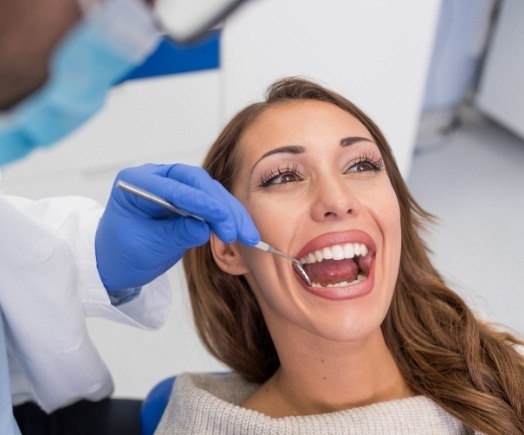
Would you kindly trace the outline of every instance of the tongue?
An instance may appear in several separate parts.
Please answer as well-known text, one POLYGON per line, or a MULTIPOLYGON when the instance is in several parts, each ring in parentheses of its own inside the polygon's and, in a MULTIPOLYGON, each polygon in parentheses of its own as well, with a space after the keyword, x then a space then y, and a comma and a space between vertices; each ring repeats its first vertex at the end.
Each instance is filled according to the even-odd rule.
POLYGON ((304 265, 305 270, 312 282, 316 282, 322 286, 326 286, 329 284, 333 284, 345 281, 349 283, 355 280, 358 275, 359 268, 353 259, 347 259, 345 260, 323 260, 322 262, 304 265))
POLYGON ((366 256, 362 257, 358 257, 358 265, 361 271, 364 275, 368 276, 370 271, 373 260, 374 259, 370 252, 366 256))
POLYGON ((325 286, 342 282, 352 283, 358 277, 359 271, 367 276, 369 273, 373 259, 371 255, 369 254, 364 257, 356 257, 352 259, 338 260, 323 260, 322 262, 310 264, 304 264, 303 266, 311 281, 320 284, 321 286, 325 286))

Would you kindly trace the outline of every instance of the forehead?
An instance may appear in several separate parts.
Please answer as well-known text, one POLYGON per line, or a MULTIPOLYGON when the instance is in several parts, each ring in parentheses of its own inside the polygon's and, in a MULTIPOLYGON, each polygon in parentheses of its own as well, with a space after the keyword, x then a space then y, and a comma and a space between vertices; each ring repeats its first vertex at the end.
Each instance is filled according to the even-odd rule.
POLYGON ((351 114, 330 103, 313 100, 282 102, 270 107, 260 114, 257 118, 245 131, 239 141, 239 155, 254 154, 261 154, 275 147, 285 145, 309 145, 332 142, 338 144, 341 138, 352 136, 361 136, 373 140, 372 136, 365 126, 351 114))

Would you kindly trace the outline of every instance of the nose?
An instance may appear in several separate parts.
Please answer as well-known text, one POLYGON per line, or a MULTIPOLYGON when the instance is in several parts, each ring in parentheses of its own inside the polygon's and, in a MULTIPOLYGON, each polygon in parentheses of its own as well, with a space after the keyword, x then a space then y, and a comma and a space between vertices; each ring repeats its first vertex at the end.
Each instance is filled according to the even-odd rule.
POLYGON ((314 195, 312 211, 313 219, 319 221, 344 219, 358 214, 361 207, 357 194, 348 181, 341 176, 336 176, 318 180, 314 195))

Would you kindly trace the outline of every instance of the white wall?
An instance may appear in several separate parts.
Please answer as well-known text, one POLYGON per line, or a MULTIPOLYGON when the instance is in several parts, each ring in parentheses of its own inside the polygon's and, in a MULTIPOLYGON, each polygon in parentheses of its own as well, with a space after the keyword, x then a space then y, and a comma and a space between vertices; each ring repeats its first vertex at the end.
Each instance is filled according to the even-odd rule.
MULTIPOLYGON (((114 176, 119 168, 148 161, 198 163, 225 121, 244 104, 260 97, 268 84, 280 76, 294 74, 310 76, 343 93, 363 108, 378 122, 391 142, 403 171, 409 169, 436 24, 440 0, 398 0, 394 2, 386 0, 253 0, 225 25, 222 46, 222 64, 220 70, 133 82, 115 89, 104 110, 93 121, 52 150, 42 152, 4 170, 2 185, 3 192, 36 198, 53 195, 80 194, 105 202, 114 176)), ((174 304, 167 326, 157 333, 145 332, 95 319, 89 321, 90 332, 114 376, 117 396, 143 397, 158 380, 183 371, 209 371, 224 369, 204 351, 194 334, 181 272, 176 268, 169 273, 174 285, 174 304)))
POLYGON ((441 1, 437 0, 352 0, 258 0, 250 2, 227 22, 224 33, 223 67, 224 71, 224 112, 227 119, 246 104, 259 98, 269 84, 281 76, 300 75, 316 79, 341 93, 366 111, 378 124, 392 146, 402 173, 407 176, 410 166, 434 39, 441 1))

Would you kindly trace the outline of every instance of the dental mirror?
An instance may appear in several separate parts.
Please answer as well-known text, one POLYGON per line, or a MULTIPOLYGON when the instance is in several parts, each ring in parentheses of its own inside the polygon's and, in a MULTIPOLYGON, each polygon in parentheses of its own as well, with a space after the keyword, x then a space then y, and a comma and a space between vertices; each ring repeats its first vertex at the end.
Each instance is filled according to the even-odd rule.
POLYGON ((310 286, 313 285, 309 277, 305 271, 300 261, 272 247, 264 242, 261 241, 254 246, 254 247, 275 255, 278 255, 292 261, 293 268, 297 271, 303 280, 310 286))

